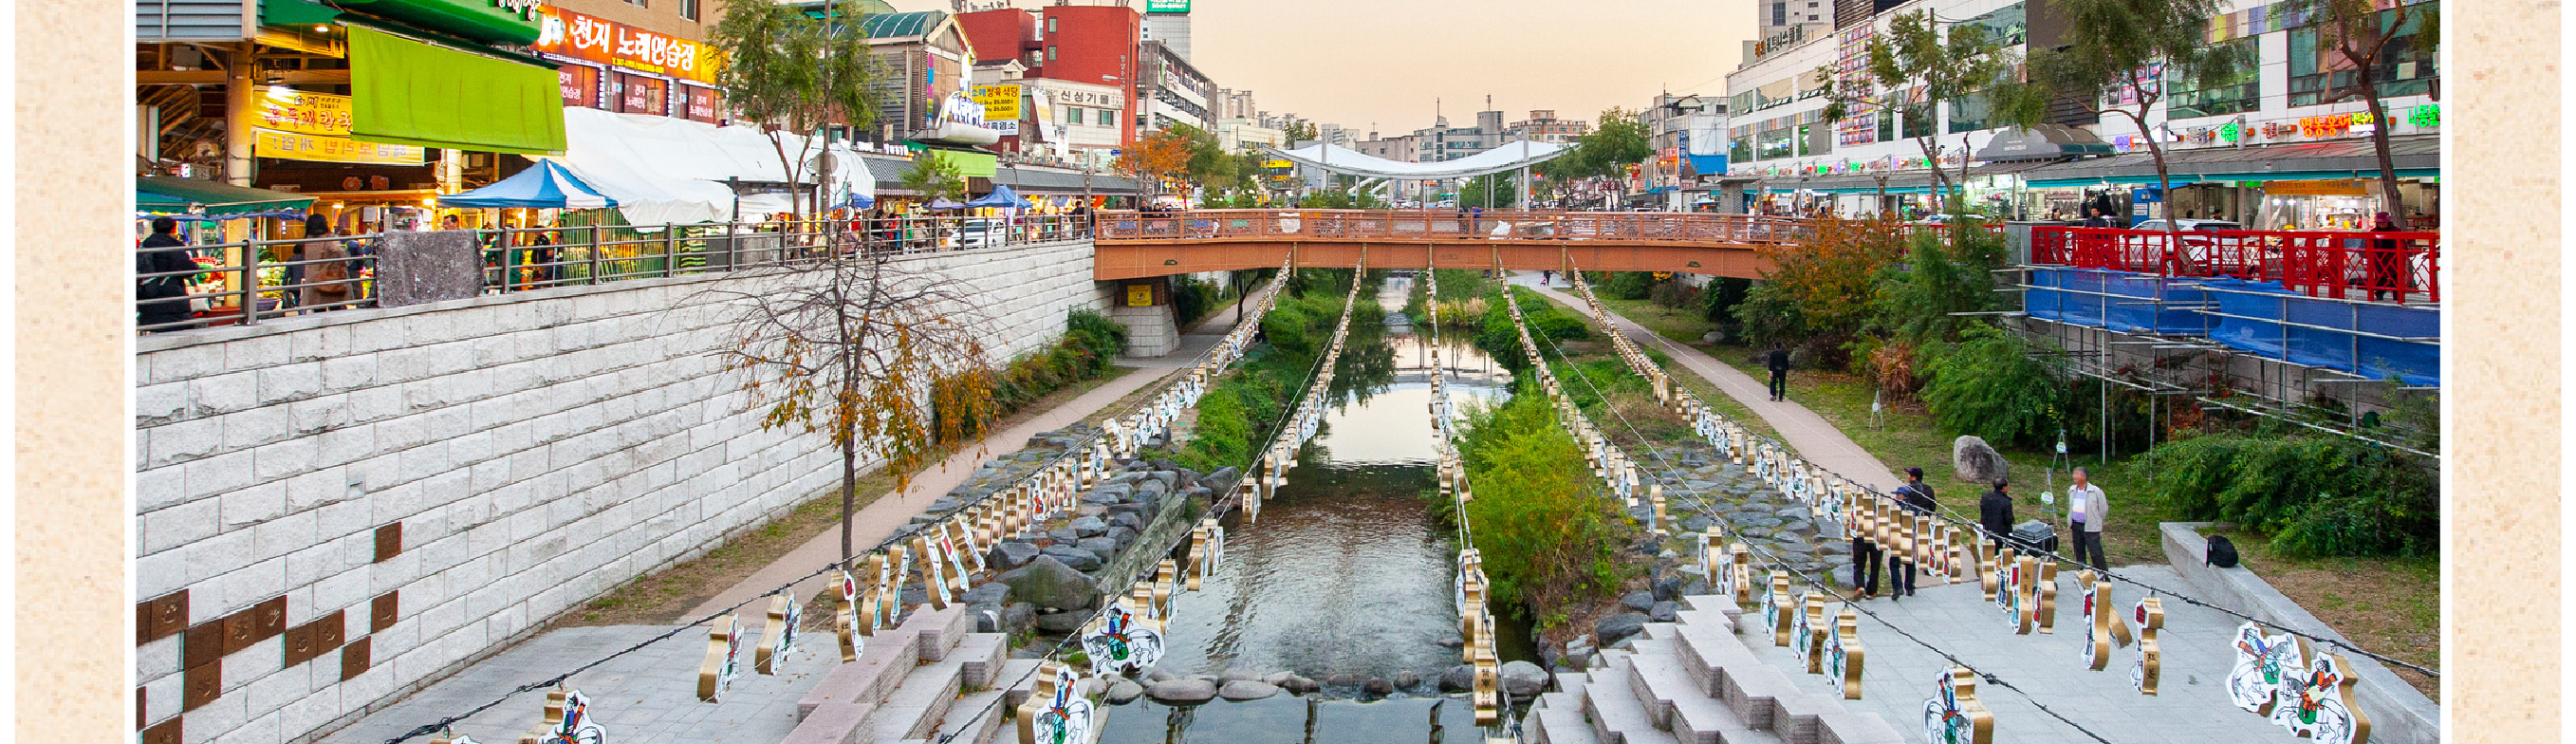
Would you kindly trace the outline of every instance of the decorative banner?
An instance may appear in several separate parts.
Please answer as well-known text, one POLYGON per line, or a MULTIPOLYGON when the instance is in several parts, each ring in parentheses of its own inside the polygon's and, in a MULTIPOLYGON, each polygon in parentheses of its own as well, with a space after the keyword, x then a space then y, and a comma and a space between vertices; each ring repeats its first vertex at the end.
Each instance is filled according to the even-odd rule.
POLYGON ((1021 707, 1017 718, 1021 744, 1083 744, 1089 741, 1095 710, 1093 704, 1081 694, 1081 680, 1071 668, 1051 661, 1045 663, 1038 672, 1035 688, 1021 707))
MULTIPOLYGON (((576 690, 559 690, 548 692, 543 718, 537 729, 521 737, 520 744, 605 744, 607 737, 605 729, 587 715, 588 698, 576 690)), ((460 738, 458 744, 469 744, 472 740, 460 738)))
POLYGON ((2280 700, 2272 714, 2272 720, 2297 736, 2328 744, 2359 744, 2367 741, 2370 725, 2368 718, 2356 705, 2353 692, 2354 677, 2345 658, 2341 654, 2321 653, 2310 659, 2304 675, 2292 675, 2284 682, 2280 700))
POLYGON ((1141 674, 1158 662, 1164 653, 1164 639, 1155 622, 1139 622, 1124 608, 1112 604, 1081 639, 1082 647, 1090 659, 1093 675, 1100 676, 1141 674))
POLYGON ((352 132, 352 101, 351 97, 302 91, 272 86, 258 97, 260 105, 258 128, 281 132, 345 137, 352 132))
POLYGON ((2133 688, 2146 695, 2156 695, 2161 670, 2160 649, 2157 637, 2164 622, 2164 615, 2159 598, 2150 596, 2141 600, 2133 609, 2133 618, 2139 625, 2139 655, 2132 666, 2131 677, 2133 688))
POLYGON ((1975 698, 1975 674, 1966 668, 1953 666, 1941 672, 1935 695, 1926 702, 1924 712, 1925 733, 1932 744, 1992 744, 1993 715, 1975 698))
POLYGON ((739 672, 740 629, 734 615, 728 614, 717 619, 711 627, 707 656, 702 664, 697 695, 703 702, 717 703, 739 672))
POLYGON ((785 593, 772 596, 767 615, 767 624, 755 652, 755 669, 759 674, 776 676, 784 656, 793 652, 801 620, 802 606, 785 593))
POLYGON ((859 619, 865 615, 861 602, 861 594, 858 581, 854 575, 845 570, 838 572, 837 582, 840 592, 840 600, 835 617, 840 650, 843 663, 855 662, 864 649, 864 637, 867 633, 859 619))
POLYGON ((425 163, 424 151, 421 147, 358 141, 340 137, 261 130, 254 130, 254 155, 258 157, 319 162, 363 163, 418 166, 425 163))
POLYGON ((1827 665, 1829 680, 1839 686, 1844 698, 1854 700, 1862 699, 1862 676, 1865 657, 1865 647, 1857 636, 1857 614, 1846 606, 1839 614, 1832 633, 1827 640, 1827 665))

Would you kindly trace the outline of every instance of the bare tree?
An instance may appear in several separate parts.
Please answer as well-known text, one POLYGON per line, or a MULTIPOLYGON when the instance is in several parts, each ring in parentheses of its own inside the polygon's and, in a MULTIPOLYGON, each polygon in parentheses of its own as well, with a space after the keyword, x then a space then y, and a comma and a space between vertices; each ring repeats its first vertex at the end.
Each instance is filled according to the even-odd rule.
POLYGON ((900 490, 909 486, 911 473, 938 458, 949 446, 980 439, 997 412, 994 394, 998 373, 974 330, 979 324, 969 302, 969 288, 940 274, 915 270, 887 259, 834 253, 831 257, 785 264, 705 292, 733 306, 733 341, 719 352, 727 372, 739 376, 764 429, 792 429, 829 435, 842 454, 842 557, 853 556, 851 525, 861 448, 881 457, 900 490))

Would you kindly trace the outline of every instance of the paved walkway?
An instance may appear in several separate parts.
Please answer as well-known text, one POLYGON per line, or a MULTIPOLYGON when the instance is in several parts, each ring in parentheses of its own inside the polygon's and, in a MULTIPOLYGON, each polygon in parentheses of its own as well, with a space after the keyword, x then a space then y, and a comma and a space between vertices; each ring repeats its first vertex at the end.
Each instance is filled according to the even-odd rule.
MULTIPOLYGON (((1236 310, 1230 302, 1183 336, 1176 351, 1163 357, 1121 360, 1119 365, 1141 370, 1112 381, 989 438, 990 449, 961 451, 914 477, 909 490, 888 492, 858 511, 852 518, 852 544, 862 551, 904 527, 936 499, 968 481, 984 460, 1017 451, 1028 439, 1040 433, 1067 427, 1132 393, 1156 383, 1199 360, 1234 324, 1236 310)), ((694 619, 768 593, 784 582, 810 573, 840 556, 840 529, 836 522, 829 529, 688 612, 687 617, 694 619)), ((828 583, 825 577, 814 577, 797 584, 796 596, 812 596, 828 583)))
MULTIPOLYGON (((1770 402, 1766 381, 1758 380, 1696 348, 1676 343, 1614 312, 1611 320, 1629 337, 1666 353, 1682 368, 1700 376, 1768 422, 1797 454, 1827 469, 1885 491, 1904 484, 1892 470, 1814 412, 1795 402, 1770 402)), ((1568 288, 1562 290, 1540 284, 1530 272, 1515 272, 1511 283, 1534 289, 1587 315, 1587 305, 1568 288)), ((1927 470, 1937 470, 1940 463, 1926 463, 1927 470)))

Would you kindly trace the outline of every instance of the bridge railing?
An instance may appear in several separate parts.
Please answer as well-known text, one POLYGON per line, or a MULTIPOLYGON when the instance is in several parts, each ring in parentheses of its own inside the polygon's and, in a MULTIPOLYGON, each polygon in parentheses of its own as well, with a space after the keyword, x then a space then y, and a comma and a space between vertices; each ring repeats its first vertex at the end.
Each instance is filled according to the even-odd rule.
POLYGON ((2285 288, 2318 297, 2401 302, 2440 302, 2440 233, 2428 232, 2260 231, 2243 230, 2171 232, 2112 228, 2038 227, 2031 230, 2031 261, 2038 264, 2146 273, 2169 277, 2218 277, 2280 282, 2285 288))
POLYGON ((1312 240, 1631 240, 1751 244, 1793 242, 1805 234, 1804 221, 1794 218, 1705 213, 1496 210, 1476 213, 1436 210, 1227 209, 1168 212, 1100 212, 1099 237, 1105 240, 1179 240, 1202 241, 1307 239, 1312 240))
MULTIPOLYGON (((884 257, 1009 247, 1091 238, 1090 215, 1029 215, 994 217, 935 215, 841 220, 472 229, 484 265, 483 294, 508 293, 552 287, 747 269, 838 255, 884 257)), ((343 236, 136 248, 137 308, 141 330, 154 331, 252 323, 285 315, 376 306, 377 251, 385 232, 343 236)))

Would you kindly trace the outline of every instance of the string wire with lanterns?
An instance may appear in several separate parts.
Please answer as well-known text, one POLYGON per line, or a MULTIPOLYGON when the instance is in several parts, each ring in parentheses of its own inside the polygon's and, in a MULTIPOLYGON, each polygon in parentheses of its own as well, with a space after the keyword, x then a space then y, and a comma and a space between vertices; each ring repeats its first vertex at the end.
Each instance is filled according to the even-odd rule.
POLYGON ((1468 505, 1474 496, 1465 465, 1455 444, 1454 427, 1457 410, 1448 397, 1440 318, 1438 282, 1431 261, 1427 261, 1423 272, 1429 335, 1428 360, 1432 369, 1430 405, 1438 455, 1436 468, 1437 490, 1453 506, 1459 551, 1456 559, 1455 602, 1460 615, 1463 662, 1472 668, 1470 696, 1476 724, 1487 728, 1488 740, 1495 740, 1505 722, 1505 698, 1500 688, 1500 664, 1496 634, 1498 627, 1489 607, 1491 583, 1482 568, 1481 553, 1474 545, 1468 505))
MULTIPOLYGON (((836 560, 762 593, 550 677, 513 687, 484 703, 412 728, 384 741, 391 744, 451 731, 453 725, 496 707, 521 694, 559 688, 574 676, 702 626, 714 627, 755 602, 793 596, 795 585, 848 568, 862 561, 882 561, 890 553, 937 530, 948 553, 947 532, 966 516, 976 516, 983 525, 997 525, 992 507, 1003 506, 1019 528, 1041 521, 1039 513, 1018 511, 1049 501, 1062 508, 1071 498, 1046 498, 1032 492, 1039 484, 1060 492, 1079 479, 1087 466, 1095 476, 1108 446, 1104 441, 1139 442, 1155 433, 1156 427, 1168 425, 1184 397, 1193 403, 1213 376, 1244 356, 1263 316, 1274 306, 1293 269, 1293 263, 1284 265, 1248 306, 1238 327, 1203 354, 1190 373, 1176 376, 1100 429, 1086 435, 1041 466, 999 488, 921 522, 904 527, 847 561, 836 560)), ((902 575, 881 574, 869 593, 891 594, 899 605, 901 586, 910 582, 909 564, 902 575)), ((1000 541, 999 532, 989 528, 964 530, 970 552, 1000 541)), ((936 565, 924 560, 924 588, 936 582, 936 565)), ((891 618, 896 612, 885 612, 860 620, 872 624, 891 618)))

